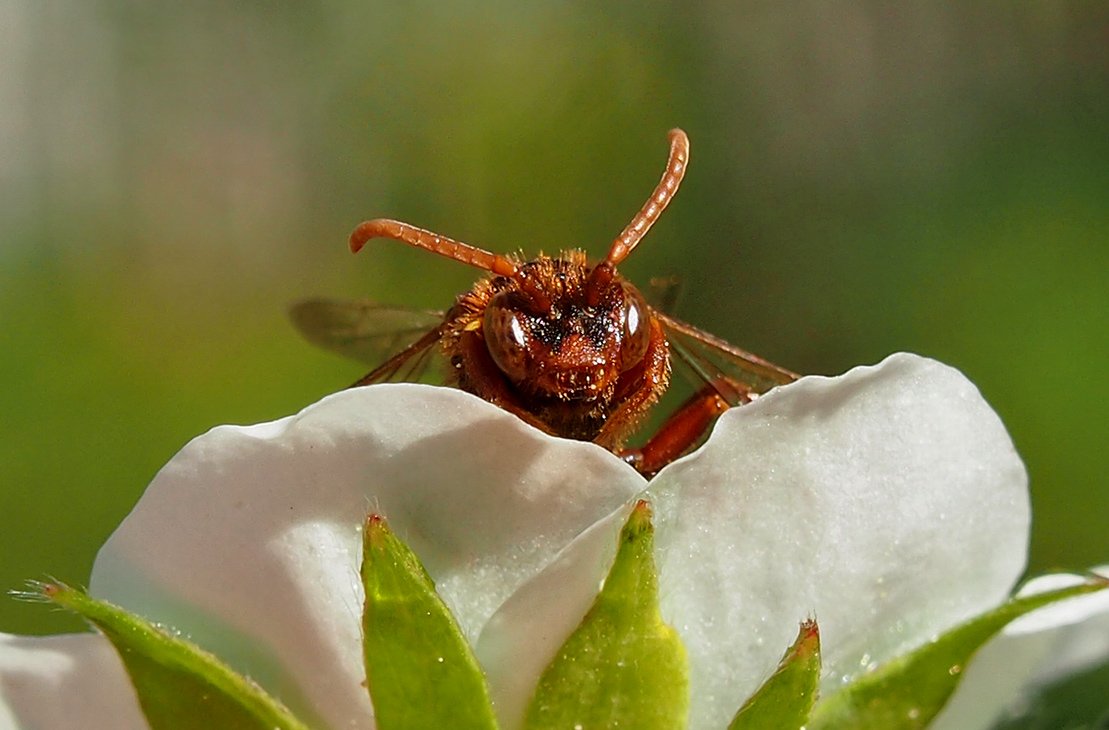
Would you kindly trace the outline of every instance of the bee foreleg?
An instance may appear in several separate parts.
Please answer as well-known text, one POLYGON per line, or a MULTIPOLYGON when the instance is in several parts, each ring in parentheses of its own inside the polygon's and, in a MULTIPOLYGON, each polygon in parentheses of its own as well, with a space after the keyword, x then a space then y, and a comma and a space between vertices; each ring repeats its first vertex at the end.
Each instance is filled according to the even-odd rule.
POLYGON ((669 417, 652 437, 639 449, 620 449, 616 454, 645 475, 651 475, 695 446, 709 428, 715 418, 731 407, 714 384, 707 384, 685 402, 669 417))

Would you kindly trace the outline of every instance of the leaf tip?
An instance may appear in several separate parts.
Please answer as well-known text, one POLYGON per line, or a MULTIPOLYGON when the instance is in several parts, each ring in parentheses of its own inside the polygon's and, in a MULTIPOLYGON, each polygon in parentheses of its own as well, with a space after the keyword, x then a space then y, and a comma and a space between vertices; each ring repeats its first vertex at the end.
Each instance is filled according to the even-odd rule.
POLYGON ((391 535, 391 531, 389 527, 386 519, 383 515, 376 513, 370 513, 365 521, 363 538, 364 546, 367 552, 371 549, 379 549, 383 547, 391 535))
POLYGON ((31 580, 27 581, 28 590, 13 594, 25 600, 48 602, 67 608, 73 608, 71 599, 80 592, 61 581, 52 578, 45 580, 31 580))
POLYGON ((818 624, 815 618, 808 618, 801 622, 796 643, 796 653, 805 656, 810 656, 820 651, 820 633, 818 624))
POLYGON ((31 603, 47 603, 52 601, 54 593, 59 589, 56 581, 43 581, 30 579, 25 581, 25 589, 11 589, 7 591, 7 595, 14 600, 31 603))
POLYGON ((650 504, 647 500, 640 499, 633 505, 631 513, 624 527, 624 535, 625 539, 633 539, 652 530, 652 510, 650 504))

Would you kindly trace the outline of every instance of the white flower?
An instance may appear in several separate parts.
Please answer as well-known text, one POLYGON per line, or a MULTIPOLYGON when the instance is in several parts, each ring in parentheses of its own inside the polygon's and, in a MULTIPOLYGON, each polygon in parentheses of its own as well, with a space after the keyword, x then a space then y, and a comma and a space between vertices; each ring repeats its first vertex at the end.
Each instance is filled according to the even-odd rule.
MULTIPOLYGON (((654 506, 663 616, 678 630, 690 653, 693 728, 720 728, 772 670, 803 618, 816 615, 821 625, 826 695, 850 678, 1005 600, 1024 567, 1029 519, 1025 472, 1001 423, 966 378, 946 366, 908 354, 834 378, 808 377, 723 416, 706 446, 663 470, 650 484, 611 454, 591 444, 548 437, 489 404, 459 391, 415 385, 383 385, 335 393, 293 417, 251 427, 221 426, 189 443, 161 472, 97 557, 89 591, 141 615, 176 628, 270 690, 306 721, 334 728, 373 728, 361 657, 360 527, 368 511, 380 512, 421 558, 482 660, 504 727, 515 727, 541 670, 587 609, 607 568, 630 500, 645 491, 654 506)), ((100 637, 77 635, 42 639, 11 637, 0 641, 0 727, 145 727, 121 665, 100 637)), ((1061 603, 1054 618, 1027 630, 1048 644, 1059 629, 1104 622, 1109 606, 1082 601, 1061 603)), ((982 727, 1020 688, 1021 676, 976 711, 982 727)))

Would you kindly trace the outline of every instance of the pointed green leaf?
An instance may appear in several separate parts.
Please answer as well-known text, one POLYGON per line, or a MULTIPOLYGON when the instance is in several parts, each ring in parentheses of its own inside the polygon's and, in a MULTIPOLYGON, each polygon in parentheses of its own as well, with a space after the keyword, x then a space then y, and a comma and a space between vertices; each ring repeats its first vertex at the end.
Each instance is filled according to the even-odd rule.
POLYGON ((250 680, 237 673, 217 658, 187 640, 174 636, 145 620, 109 603, 92 598, 83 592, 60 583, 38 585, 43 596, 57 604, 79 614, 100 630, 116 648, 130 677, 147 720, 153 730, 186 730, 218 727, 236 730, 270 730, 276 728, 307 730, 307 726, 298 720, 279 702, 250 680))
POLYGON ((363 619, 363 646, 368 688, 380 730, 439 728, 496 728, 496 724, 483 674, 455 620, 435 590, 434 584, 415 554, 389 530, 384 519, 372 514, 364 527, 362 575, 366 598, 363 619))
POLYGON ((653 530, 649 505, 641 500, 634 508, 621 534, 617 556, 599 595, 577 630, 569 637, 542 676, 528 710, 526 725, 528 730, 619 727, 668 730, 686 727, 688 706, 688 672, 685 651, 675 631, 663 622, 658 609, 657 576, 653 558, 653 530))
POLYGON ((1026 613, 1054 602, 1104 589, 1109 583, 1102 579, 1093 579, 1085 583, 1047 592, 1012 599, 1004 604, 963 624, 932 642, 883 665, 816 706, 808 726, 810 730, 843 727, 893 730, 924 727, 938 714, 960 681, 963 669, 980 647, 1008 623, 1026 613))
POLYGON ((810 619, 802 623, 796 640, 786 652, 774 673, 740 709, 729 726, 729 730, 759 730, 763 728, 801 728, 805 726, 816 697, 821 668, 819 630, 815 621, 810 619))

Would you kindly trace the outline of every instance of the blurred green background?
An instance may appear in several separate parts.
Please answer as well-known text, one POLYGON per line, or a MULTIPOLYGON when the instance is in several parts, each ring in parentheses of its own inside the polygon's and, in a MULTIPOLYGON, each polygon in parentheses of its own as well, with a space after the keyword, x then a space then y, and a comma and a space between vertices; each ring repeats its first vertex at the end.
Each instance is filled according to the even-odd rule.
MULTIPOLYGON (((1109 562, 1109 493, 1104 476, 1109 360, 1109 15, 1101 3, 842 3, 834 6, 707 2, 517 4, 413 2, 402 8, 344 1, 147 3, 118 0, 7 0, 0 16, 0 590, 45 574, 85 582, 97 547, 127 513, 155 472, 190 438, 217 424, 258 422, 291 413, 362 375, 362 368, 304 345, 284 318, 286 306, 301 296, 330 295, 440 308, 474 279, 474 270, 387 242, 351 257, 345 239, 358 220, 387 214, 500 251, 585 247, 600 256, 648 194, 663 168, 668 128, 681 125, 692 138, 691 170, 674 204, 623 270, 634 282, 672 273, 686 282, 677 315, 800 372, 834 373, 908 349, 961 367, 1000 412, 1029 467, 1035 513, 1030 562, 1034 571, 1109 562)), ((0 631, 49 632, 78 627, 78 622, 40 607, 0 599, 0 631)))

